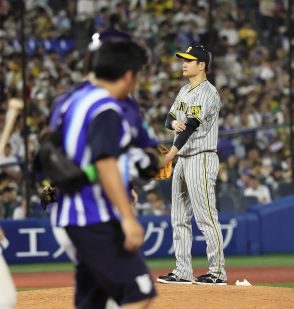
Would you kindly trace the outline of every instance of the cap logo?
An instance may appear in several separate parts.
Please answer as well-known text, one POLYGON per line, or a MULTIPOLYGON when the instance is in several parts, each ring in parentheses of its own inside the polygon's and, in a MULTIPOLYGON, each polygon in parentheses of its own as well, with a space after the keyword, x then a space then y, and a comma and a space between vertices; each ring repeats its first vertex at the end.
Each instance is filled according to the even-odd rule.
POLYGON ((188 50, 187 48, 186 53, 189 53, 192 49, 192 47, 188 47, 188 50))

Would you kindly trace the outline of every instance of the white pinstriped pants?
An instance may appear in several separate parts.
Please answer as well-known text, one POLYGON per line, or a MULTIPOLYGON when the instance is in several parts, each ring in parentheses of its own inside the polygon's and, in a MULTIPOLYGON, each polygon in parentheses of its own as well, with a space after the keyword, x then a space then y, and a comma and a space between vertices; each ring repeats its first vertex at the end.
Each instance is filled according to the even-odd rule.
POLYGON ((174 274, 183 279, 192 280, 193 276, 191 248, 193 239, 191 222, 193 213, 199 230, 203 233, 205 238, 207 247, 206 249, 209 266, 209 273, 214 275, 222 280, 226 280, 226 273, 224 269, 223 239, 217 213, 215 194, 215 184, 219 168, 219 160, 217 154, 213 152, 204 152, 196 155, 183 158, 179 157, 174 170, 172 186, 172 197, 171 220, 173 228, 173 242, 175 251, 176 263, 176 267, 173 271, 174 274))

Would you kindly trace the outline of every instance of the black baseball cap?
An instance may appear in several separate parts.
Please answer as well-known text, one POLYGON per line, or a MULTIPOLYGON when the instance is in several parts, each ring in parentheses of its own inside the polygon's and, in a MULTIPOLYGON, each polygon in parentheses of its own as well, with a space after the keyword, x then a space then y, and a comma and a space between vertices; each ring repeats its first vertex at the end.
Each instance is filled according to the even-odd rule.
POLYGON ((208 52, 204 46, 200 46, 196 45, 198 46, 191 46, 184 52, 177 52, 176 55, 179 59, 180 58, 191 60, 197 60, 201 62, 205 62, 206 63, 206 67, 209 68, 210 64, 211 57, 209 52, 208 52))
POLYGON ((103 32, 100 33, 100 37, 98 38, 102 41, 111 40, 131 40, 131 36, 127 33, 116 29, 114 28, 103 31, 103 32))

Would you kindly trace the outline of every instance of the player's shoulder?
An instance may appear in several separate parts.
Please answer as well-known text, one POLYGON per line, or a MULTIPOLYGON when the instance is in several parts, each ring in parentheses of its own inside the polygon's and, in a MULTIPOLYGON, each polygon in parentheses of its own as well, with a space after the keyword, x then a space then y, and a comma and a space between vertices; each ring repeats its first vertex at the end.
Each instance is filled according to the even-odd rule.
POLYGON ((133 97, 129 96, 126 99, 118 101, 123 110, 128 110, 135 111, 139 113, 140 113, 140 109, 138 104, 136 100, 133 97))
POLYGON ((220 103, 220 97, 218 92, 216 88, 213 84, 208 81, 206 83, 206 90, 207 98, 208 96, 209 100, 212 100, 218 103, 220 103))
POLYGON ((210 81, 206 80, 204 84, 203 85, 204 88, 206 88, 206 90, 209 96, 216 95, 218 95, 218 92, 216 88, 210 81))
POLYGON ((100 87, 96 87, 92 85, 89 90, 85 93, 81 93, 82 96, 80 104, 91 116, 92 117, 107 110, 113 110, 119 114, 123 113, 122 112, 122 108, 120 102, 115 98, 105 89, 100 87))

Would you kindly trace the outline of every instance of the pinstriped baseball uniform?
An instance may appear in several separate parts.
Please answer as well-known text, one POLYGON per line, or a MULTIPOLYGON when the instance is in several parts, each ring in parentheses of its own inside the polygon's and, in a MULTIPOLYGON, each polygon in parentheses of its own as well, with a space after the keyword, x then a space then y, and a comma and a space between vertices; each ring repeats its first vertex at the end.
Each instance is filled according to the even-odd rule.
POLYGON ((176 267, 172 272, 177 276, 183 279, 192 280, 193 275, 191 249, 193 237, 191 224, 192 216, 194 215, 197 225, 203 234, 205 238, 207 246, 207 254, 209 265, 209 273, 214 275, 222 280, 226 280, 226 274, 224 268, 223 239, 217 213, 214 188, 219 168, 219 160, 216 152, 217 148, 218 130, 218 118, 221 102, 216 88, 209 81, 205 80, 197 86, 193 88, 188 84, 182 87, 171 108, 170 113, 175 119, 185 121, 187 117, 194 117, 199 120, 200 125, 195 132, 193 132, 186 143, 179 152, 179 158, 174 170, 172 188, 172 203, 171 218, 173 229, 173 237, 176 260, 176 267))

